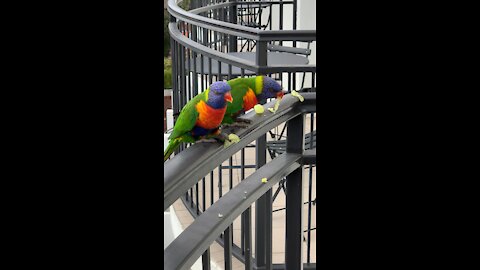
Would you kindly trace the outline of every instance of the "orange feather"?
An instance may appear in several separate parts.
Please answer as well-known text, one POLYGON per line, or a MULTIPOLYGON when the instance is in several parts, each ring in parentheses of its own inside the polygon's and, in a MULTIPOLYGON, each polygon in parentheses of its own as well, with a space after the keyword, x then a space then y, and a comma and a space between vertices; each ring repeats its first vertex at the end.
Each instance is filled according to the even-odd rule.
POLYGON ((251 109, 257 104, 258 104, 258 101, 255 94, 253 90, 249 88, 249 89, 246 94, 243 98, 243 108, 246 112, 247 111, 251 109))
POLYGON ((226 111, 226 105, 224 108, 216 109, 209 106, 203 101, 200 101, 200 102, 196 104, 196 108, 199 114, 196 124, 198 126, 205 129, 214 129, 219 127, 223 119, 224 115, 226 111))

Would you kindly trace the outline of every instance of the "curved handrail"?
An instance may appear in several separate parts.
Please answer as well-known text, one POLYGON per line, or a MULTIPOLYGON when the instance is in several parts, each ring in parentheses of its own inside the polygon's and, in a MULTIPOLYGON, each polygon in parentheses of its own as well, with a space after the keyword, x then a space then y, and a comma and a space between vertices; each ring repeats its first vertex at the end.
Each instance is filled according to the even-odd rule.
MULTIPOLYGON (((236 130, 235 133, 241 138, 240 142, 225 148, 221 144, 215 143, 197 143, 186 149, 171 159, 164 163, 164 211, 201 179, 227 159, 259 137, 275 127, 307 111, 316 111, 315 105, 316 93, 301 93, 305 99, 302 103, 295 97, 293 97, 289 94, 284 96, 278 110, 275 114, 269 112, 268 109, 273 107, 275 102, 271 102, 264 105, 265 109, 265 113, 261 115, 251 112, 242 117, 252 121, 248 127, 236 130)), ((228 132, 229 128, 223 131, 228 132)))
POLYGON ((164 269, 178 270, 185 269, 189 269, 193 264, 202 254, 229 225, 242 213, 263 195, 282 179, 301 166, 302 154, 285 153, 263 166, 252 175, 241 181, 236 187, 231 190, 212 205, 175 239, 164 251, 164 269), (269 180, 265 183, 259 180, 265 177, 269 180))
POLYGON ((236 57, 230 55, 226 58, 227 54, 210 48, 206 46, 200 44, 182 35, 175 25, 175 23, 169 23, 169 27, 170 37, 184 46, 201 53, 216 60, 220 60, 225 63, 229 64, 256 72, 258 71, 259 67, 253 63, 247 60, 236 57))
POLYGON ((177 27, 175 23, 169 23, 169 29, 170 37, 182 45, 191 49, 197 52, 212 58, 237 67, 242 68, 261 74, 281 72, 316 72, 316 65, 301 65, 281 66, 275 65, 263 66, 259 66, 254 63, 250 61, 227 54, 210 48, 194 41, 188 38, 181 34, 177 27))
MULTIPOLYGON (((312 41, 316 40, 316 30, 263 30, 213 19, 198 15, 193 12, 186 11, 178 6, 175 0, 169 0, 167 8, 168 12, 173 16, 183 21, 216 31, 220 31, 224 33, 260 41, 312 41)), ((244 2, 232 2, 232 5, 240 4, 244 2)), ((212 9, 217 5, 211 5, 212 9)), ((225 3, 220 3, 218 5, 222 5, 225 3)), ((253 1, 251 4, 255 4, 253 1)))

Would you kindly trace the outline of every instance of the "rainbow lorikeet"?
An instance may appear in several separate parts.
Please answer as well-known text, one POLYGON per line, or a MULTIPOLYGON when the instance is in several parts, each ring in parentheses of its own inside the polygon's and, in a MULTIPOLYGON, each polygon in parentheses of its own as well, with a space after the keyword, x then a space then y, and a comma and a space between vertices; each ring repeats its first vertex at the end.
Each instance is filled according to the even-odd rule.
POLYGON ((280 84, 270 77, 261 75, 260 76, 245 78, 238 78, 227 81, 231 88, 231 93, 233 98, 233 102, 227 105, 227 109, 222 124, 232 124, 240 114, 253 108, 256 104, 265 103, 267 98, 277 98, 281 99, 283 97, 284 93, 280 84))
POLYGON ((205 91, 199 94, 189 101, 182 109, 169 138, 169 143, 164 153, 164 161, 166 161, 176 148, 183 142, 192 143, 204 138, 218 136, 219 139, 224 139, 219 128, 226 111, 227 102, 232 102, 232 96, 230 92, 231 88, 226 82, 215 82, 205 91))

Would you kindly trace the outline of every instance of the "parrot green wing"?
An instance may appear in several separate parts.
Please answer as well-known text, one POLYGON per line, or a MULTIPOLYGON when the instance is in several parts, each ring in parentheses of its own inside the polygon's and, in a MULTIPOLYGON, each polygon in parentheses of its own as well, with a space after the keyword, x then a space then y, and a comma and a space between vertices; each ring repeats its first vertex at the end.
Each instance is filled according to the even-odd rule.
POLYGON ((171 140, 182 136, 191 131, 194 127, 199 115, 195 105, 202 100, 205 100, 205 92, 202 92, 189 101, 182 109, 178 118, 174 126, 173 131, 169 138, 171 140))
POLYGON ((231 89, 231 93, 233 100, 233 102, 228 104, 227 105, 226 115, 230 116, 242 110, 243 108, 243 98, 246 94, 250 87, 251 88, 252 88, 251 83, 251 78, 237 78, 226 82, 230 85, 231 89))
POLYGON ((230 124, 234 122, 234 117, 243 109, 244 103, 244 98, 247 93, 250 89, 255 89, 255 77, 249 78, 237 78, 226 82, 231 86, 231 94, 233 99, 232 103, 227 104, 227 109, 222 123, 226 124, 230 124))

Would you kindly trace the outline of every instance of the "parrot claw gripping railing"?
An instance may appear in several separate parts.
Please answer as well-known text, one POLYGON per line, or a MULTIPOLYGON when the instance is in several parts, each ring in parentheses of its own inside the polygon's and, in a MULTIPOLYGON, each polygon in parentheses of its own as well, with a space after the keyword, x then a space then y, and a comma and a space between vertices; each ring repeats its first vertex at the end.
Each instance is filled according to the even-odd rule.
POLYGON ((182 145, 172 158, 164 163, 164 211, 180 199, 195 220, 164 251, 165 259, 164 270, 188 269, 201 257, 203 270, 212 269, 210 263, 214 258, 210 253, 210 247, 215 241, 222 246, 224 255, 222 269, 230 270, 235 257, 247 269, 316 269, 316 259, 312 259, 311 239, 315 239, 312 207, 317 203, 312 191, 315 178, 312 171, 316 164, 316 148, 315 111, 317 67, 306 59, 305 54, 315 49, 316 30, 297 30, 297 0, 276 1, 208 0, 168 0, 170 46, 172 61, 172 104, 174 120, 187 102, 215 81, 260 75, 272 76, 288 93, 295 89, 306 99, 302 102, 290 94, 285 95, 275 115, 267 110, 276 102, 266 103, 263 116, 252 111, 241 117, 251 120, 247 127, 233 130, 226 128, 225 133, 234 133, 240 137, 241 141, 226 148, 218 143, 199 143, 191 145, 182 145), (275 235, 275 240, 285 236, 284 261, 272 257, 273 249, 284 249, 278 245, 272 246, 272 214, 285 211, 286 231, 275 235), (304 202, 302 183, 304 169, 308 175, 308 202, 304 202), (286 202, 283 208, 272 210, 277 195, 284 195, 286 202), (246 164, 253 159, 246 159, 253 147, 255 151, 254 164, 246 164), (295 64, 289 60, 272 64, 275 59, 296 59, 295 64), (189 12, 178 6, 189 2, 189 12), (240 221, 240 226, 240 230, 234 230, 234 221, 240 221), (234 170, 239 178, 236 184, 232 182, 234 170), (291 24, 284 21, 287 17, 292 19, 291 24), (273 186, 278 186, 276 192, 272 192, 273 186), (247 169, 255 169, 252 175, 247 169), (240 153, 240 163, 236 159, 240 153))

